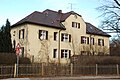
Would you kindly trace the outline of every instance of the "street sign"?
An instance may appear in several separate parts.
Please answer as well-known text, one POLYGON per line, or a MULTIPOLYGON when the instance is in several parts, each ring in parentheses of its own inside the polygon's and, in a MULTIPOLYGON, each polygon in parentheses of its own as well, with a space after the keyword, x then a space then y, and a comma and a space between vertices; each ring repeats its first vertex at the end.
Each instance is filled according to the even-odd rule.
POLYGON ((16 47, 16 51, 17 59, 16 72, 17 78, 19 73, 18 74, 19 69, 18 71, 19 65, 18 67, 19 61, 19 60, 20 49, 21 49, 19 42, 16 47))
POLYGON ((16 55, 19 55, 20 51, 20 44, 18 43, 16 47, 16 55))

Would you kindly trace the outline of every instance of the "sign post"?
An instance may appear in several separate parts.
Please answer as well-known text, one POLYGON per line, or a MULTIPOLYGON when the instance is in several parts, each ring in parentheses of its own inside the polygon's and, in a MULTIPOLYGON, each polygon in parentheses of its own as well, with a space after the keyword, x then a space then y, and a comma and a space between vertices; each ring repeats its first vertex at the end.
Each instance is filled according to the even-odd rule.
POLYGON ((18 69, 19 65, 18 67, 19 63, 19 59, 20 47, 19 42, 16 47, 16 51, 17 59, 16 71, 16 75, 18 78, 18 69))

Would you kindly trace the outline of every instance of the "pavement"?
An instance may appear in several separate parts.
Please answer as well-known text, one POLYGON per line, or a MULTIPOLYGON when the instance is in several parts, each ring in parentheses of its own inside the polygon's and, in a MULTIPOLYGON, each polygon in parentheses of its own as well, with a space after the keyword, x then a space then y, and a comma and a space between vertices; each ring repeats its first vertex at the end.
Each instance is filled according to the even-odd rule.
POLYGON ((77 77, 39 77, 35 78, 37 77, 29 78, 15 78, 1 79, 2 80, 120 80, 120 76, 81 76, 77 77))

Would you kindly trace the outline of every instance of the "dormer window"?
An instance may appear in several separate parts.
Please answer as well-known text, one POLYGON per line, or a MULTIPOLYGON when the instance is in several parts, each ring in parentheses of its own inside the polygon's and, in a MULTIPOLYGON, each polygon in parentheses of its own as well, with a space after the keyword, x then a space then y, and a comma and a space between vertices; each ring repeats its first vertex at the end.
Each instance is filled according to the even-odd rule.
POLYGON ((79 29, 80 27, 80 23, 76 22, 72 22, 72 27, 77 28, 79 29))

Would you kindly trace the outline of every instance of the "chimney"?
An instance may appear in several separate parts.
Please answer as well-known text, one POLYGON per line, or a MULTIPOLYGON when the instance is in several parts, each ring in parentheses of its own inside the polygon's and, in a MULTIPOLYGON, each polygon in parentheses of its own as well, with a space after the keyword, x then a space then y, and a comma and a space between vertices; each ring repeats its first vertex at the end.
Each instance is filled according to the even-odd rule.
POLYGON ((62 10, 58 10, 58 13, 62 13, 62 10))

